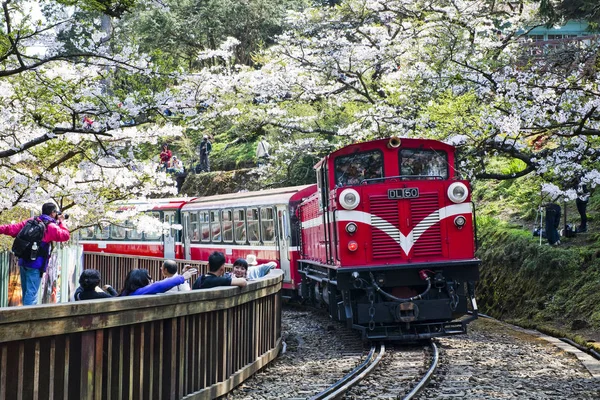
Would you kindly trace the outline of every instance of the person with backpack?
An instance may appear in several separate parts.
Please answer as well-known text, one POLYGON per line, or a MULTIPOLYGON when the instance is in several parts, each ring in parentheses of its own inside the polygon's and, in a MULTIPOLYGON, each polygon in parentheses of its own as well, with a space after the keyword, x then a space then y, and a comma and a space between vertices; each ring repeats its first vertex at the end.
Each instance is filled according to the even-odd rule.
POLYGON ((70 238, 70 232, 63 222, 65 218, 54 203, 45 203, 42 207, 42 215, 13 224, 0 225, 0 234, 11 236, 15 238, 12 249, 13 253, 19 258, 20 273, 23 298, 23 305, 37 305, 38 292, 42 276, 46 269, 52 248, 51 242, 67 242, 70 238))

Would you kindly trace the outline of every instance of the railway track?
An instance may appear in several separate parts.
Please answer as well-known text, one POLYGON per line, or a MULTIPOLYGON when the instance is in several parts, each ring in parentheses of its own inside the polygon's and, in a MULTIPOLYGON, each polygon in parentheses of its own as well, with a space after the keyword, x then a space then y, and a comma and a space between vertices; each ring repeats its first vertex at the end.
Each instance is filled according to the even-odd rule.
MULTIPOLYGON (((415 350, 402 347, 387 353, 388 361, 385 366, 381 365, 386 353, 386 346, 382 343, 373 345, 363 362, 356 367, 342 378, 326 389, 311 397, 310 400, 330 400, 344 398, 363 398, 367 395, 371 398, 401 398, 405 400, 413 399, 426 387, 437 367, 439 358, 437 345, 431 340, 426 348, 431 356, 430 366, 424 374, 421 373, 423 364, 415 361, 415 350), (378 366, 382 366, 373 375, 372 383, 368 379, 378 366), (416 384, 411 385, 419 375, 422 375, 416 384), (392 369, 392 372, 385 372, 386 369, 392 369), (392 379, 381 379, 386 376, 392 379), (406 357, 408 352, 410 356, 406 357)), ((424 357, 420 357, 418 361, 424 361, 424 357)), ((425 350, 421 349, 423 354, 425 350)))

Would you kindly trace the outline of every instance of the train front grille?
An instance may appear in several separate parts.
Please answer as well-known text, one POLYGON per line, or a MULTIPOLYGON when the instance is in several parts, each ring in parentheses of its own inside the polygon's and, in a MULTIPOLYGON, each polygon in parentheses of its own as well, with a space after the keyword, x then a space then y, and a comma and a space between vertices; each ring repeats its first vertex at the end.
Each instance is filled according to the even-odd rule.
POLYGON ((415 240, 413 247, 413 256, 429 256, 442 254, 442 240, 439 210, 439 199, 437 193, 423 193, 419 198, 413 199, 410 203, 411 223, 414 228, 413 236, 415 240))
POLYGON ((372 255, 374 259, 396 257, 402 255, 398 244, 400 241, 400 233, 397 229, 399 225, 399 216, 398 201, 388 199, 386 194, 385 196, 370 196, 370 209, 371 215, 379 218, 372 218, 371 222, 372 228, 372 255))
MULTIPOLYGON (((413 229, 412 257, 433 256, 442 254, 442 240, 441 227, 439 223, 439 200, 437 192, 421 193, 419 198, 407 200, 388 199, 387 195, 374 195, 369 197, 369 206, 371 215, 372 237, 372 259, 383 259, 393 257, 406 259, 407 257, 400 248, 401 236, 399 229, 406 234, 413 229), (410 227, 400 226, 401 221, 406 221, 410 223, 410 227), (411 214, 400 219, 402 212, 411 214)), ((410 242, 410 237, 406 239, 406 243, 410 242)))

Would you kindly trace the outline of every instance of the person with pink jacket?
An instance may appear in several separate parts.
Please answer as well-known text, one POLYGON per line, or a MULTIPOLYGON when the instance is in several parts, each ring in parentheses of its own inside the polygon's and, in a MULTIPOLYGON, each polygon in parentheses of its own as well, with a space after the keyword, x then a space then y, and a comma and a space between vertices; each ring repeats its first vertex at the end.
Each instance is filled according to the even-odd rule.
MULTIPOLYGON (((22 291, 23 293, 23 305, 33 305, 37 304, 38 291, 41 281, 41 277, 47 266, 50 257, 51 249, 51 242, 67 242, 70 238, 70 232, 64 224, 64 217, 57 207, 54 203, 45 203, 42 207, 42 214, 38 218, 44 223, 45 227, 44 235, 35 259, 27 259, 19 258, 22 291)), ((16 237, 30 219, 13 224, 0 225, 0 234, 16 237)))

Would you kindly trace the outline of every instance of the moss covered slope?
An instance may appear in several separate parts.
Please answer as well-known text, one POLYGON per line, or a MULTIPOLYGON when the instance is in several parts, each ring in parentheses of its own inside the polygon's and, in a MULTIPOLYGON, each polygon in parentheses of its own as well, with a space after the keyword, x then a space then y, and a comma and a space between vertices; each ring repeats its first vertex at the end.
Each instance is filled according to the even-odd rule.
POLYGON ((478 225, 480 245, 478 255, 482 260, 481 275, 477 295, 481 311, 501 319, 547 331, 556 331, 563 335, 573 336, 578 334, 587 338, 600 341, 600 259, 600 250, 594 246, 578 246, 573 243, 557 247, 547 246, 545 241, 540 245, 538 238, 533 238, 530 232, 502 225, 497 221, 490 220, 478 225))

